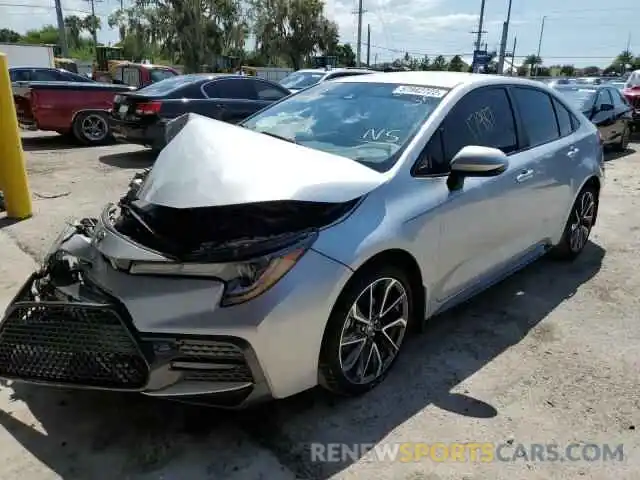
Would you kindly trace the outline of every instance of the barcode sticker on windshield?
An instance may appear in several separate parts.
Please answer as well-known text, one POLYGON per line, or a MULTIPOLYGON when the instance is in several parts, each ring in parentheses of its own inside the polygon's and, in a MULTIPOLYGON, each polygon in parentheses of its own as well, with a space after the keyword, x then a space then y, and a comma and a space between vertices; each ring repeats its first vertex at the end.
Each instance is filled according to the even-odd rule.
POLYGON ((398 95, 408 95, 424 97, 437 98, 442 98, 446 94, 446 90, 437 88, 417 86, 405 85, 401 85, 396 88, 393 92, 393 94, 398 95))

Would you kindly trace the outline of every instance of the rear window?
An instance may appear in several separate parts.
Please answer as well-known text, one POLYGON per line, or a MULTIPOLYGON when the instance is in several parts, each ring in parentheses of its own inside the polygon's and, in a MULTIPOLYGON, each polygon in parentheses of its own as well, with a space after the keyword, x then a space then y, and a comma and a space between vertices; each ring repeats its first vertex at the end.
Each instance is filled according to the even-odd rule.
POLYGON ((587 111, 592 107, 598 90, 586 88, 558 88, 556 89, 563 98, 575 108, 581 111, 587 111))
POLYGON ((166 79, 175 77, 176 75, 173 71, 165 69, 151 69, 150 71, 150 75, 152 82, 159 82, 166 79))
POLYGON ((324 77, 325 73, 321 72, 303 72, 299 71, 291 74, 281 80, 280 84, 286 88, 291 89, 301 89, 309 87, 316 84, 324 77))
POLYGON ((137 93, 146 96, 163 96, 185 86, 194 82, 201 77, 185 75, 179 76, 175 75, 171 77, 152 84, 139 90, 137 93))

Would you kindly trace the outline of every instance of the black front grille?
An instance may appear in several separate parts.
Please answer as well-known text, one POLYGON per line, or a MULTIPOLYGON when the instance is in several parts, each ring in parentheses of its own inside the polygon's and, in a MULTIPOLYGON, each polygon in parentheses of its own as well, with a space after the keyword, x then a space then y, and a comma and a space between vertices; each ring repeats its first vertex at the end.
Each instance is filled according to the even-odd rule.
POLYGON ((140 390, 146 385, 148 374, 148 367, 133 338, 117 313, 107 306, 97 306, 85 304, 34 302, 17 304, 8 314, 0 329, 0 377, 37 382, 52 383, 62 385, 129 390, 140 390))
POLYGON ((172 359, 172 369, 184 372, 184 379, 194 381, 225 382, 231 382, 252 383, 254 379, 250 368, 247 363, 244 353, 241 348, 231 343, 219 341, 180 340, 177 345, 178 357, 172 359))

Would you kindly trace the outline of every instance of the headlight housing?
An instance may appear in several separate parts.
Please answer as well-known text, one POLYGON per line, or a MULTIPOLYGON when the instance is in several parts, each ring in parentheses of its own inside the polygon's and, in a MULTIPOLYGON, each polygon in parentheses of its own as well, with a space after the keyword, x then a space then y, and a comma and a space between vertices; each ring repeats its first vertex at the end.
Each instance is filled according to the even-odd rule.
POLYGON ((291 270, 312 244, 313 236, 302 242, 285 249, 244 261, 224 263, 177 263, 155 262, 132 262, 129 272, 134 275, 154 275, 213 278, 221 280, 225 283, 225 289, 221 302, 221 306, 231 306, 246 302, 261 295, 273 286, 291 270))

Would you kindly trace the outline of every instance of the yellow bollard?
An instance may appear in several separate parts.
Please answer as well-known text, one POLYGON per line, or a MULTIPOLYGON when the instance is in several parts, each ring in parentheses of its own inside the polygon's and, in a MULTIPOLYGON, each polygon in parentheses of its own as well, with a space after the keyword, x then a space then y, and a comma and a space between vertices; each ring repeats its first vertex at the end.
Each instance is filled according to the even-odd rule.
POLYGON ((23 219, 32 216, 32 206, 19 129, 8 68, 7 58, 5 54, 0 53, 0 188, 2 189, 7 216, 16 219, 23 219))

